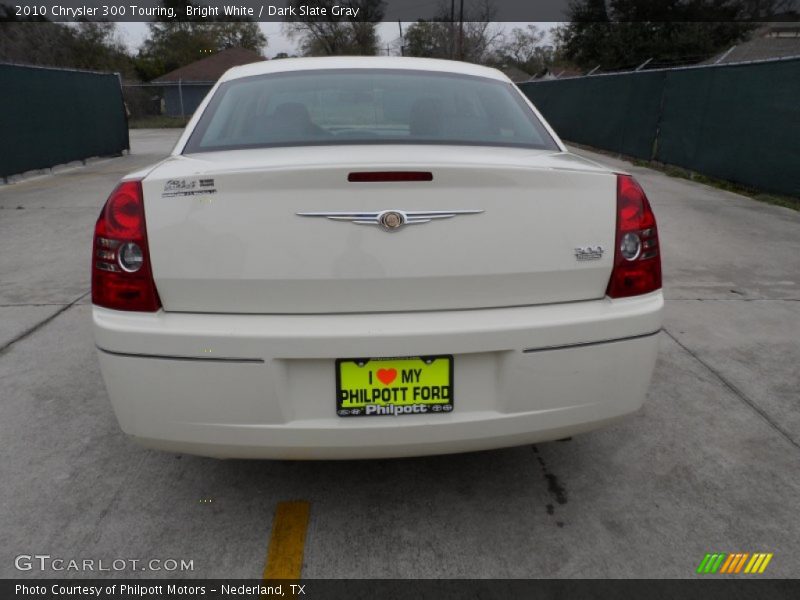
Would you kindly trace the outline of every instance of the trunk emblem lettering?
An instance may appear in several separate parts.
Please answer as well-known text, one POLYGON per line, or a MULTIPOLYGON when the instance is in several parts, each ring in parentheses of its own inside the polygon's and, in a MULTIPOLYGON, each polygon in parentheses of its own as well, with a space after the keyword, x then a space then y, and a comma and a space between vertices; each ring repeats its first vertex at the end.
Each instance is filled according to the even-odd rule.
POLYGON ((601 259, 605 249, 599 245, 595 246, 591 246, 575 248, 575 256, 578 261, 596 260, 601 259))
POLYGON ((386 231, 396 231, 407 225, 428 223, 434 220, 448 219, 461 215, 479 214, 485 212, 481 209, 460 209, 444 211, 406 211, 394 209, 370 212, 297 212, 297 216, 310 217, 321 217, 336 221, 342 221, 360 225, 377 225, 386 231))
POLYGON ((183 179, 169 179, 165 182, 161 197, 164 198, 186 196, 200 196, 213 194, 217 191, 214 186, 214 179, 200 179, 198 187, 198 181, 183 179))

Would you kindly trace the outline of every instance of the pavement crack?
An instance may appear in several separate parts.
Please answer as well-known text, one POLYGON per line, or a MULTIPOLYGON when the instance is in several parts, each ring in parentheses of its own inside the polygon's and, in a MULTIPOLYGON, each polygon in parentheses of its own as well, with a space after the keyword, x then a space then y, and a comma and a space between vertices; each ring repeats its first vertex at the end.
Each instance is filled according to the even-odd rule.
POLYGON ((0 357, 13 345, 26 338, 40 329, 60 315, 75 305, 81 300, 87 296, 90 292, 86 291, 69 303, 65 305, 61 305, 61 308, 46 318, 30 327, 19 334, 0 347, 0 357))
MULTIPOLYGON (((561 505, 568 504, 567 491, 558 479, 556 475, 550 472, 541 455, 536 445, 532 445, 532 449, 535 455, 543 476, 548 485, 548 491, 552 498, 557 504, 561 505)), ((545 506, 547 514, 553 516, 555 513, 555 505, 551 502, 545 506)), ((561 529, 564 525, 564 521, 557 521, 556 524, 561 529)))
POLYGON ((796 448, 800 450, 800 443, 793 438, 790 433, 783 428, 770 418, 771 417, 740 389, 696 353, 683 343, 667 329, 662 329, 673 341, 706 369, 737 397, 755 412, 773 429, 777 432, 796 448))
POLYGON ((101 540, 104 529, 103 525, 105 520, 113 508, 118 505, 125 490, 130 488, 131 473, 137 473, 141 472, 141 466, 148 457, 148 453, 141 453, 140 457, 135 466, 126 470, 123 481, 119 483, 111 498, 101 511, 97 518, 94 528, 86 533, 83 538, 84 542, 93 541, 95 545, 101 540))
POLYGON ((0 308, 32 307, 58 306, 67 307, 72 303, 11 303, 7 304, 0 304, 0 308))

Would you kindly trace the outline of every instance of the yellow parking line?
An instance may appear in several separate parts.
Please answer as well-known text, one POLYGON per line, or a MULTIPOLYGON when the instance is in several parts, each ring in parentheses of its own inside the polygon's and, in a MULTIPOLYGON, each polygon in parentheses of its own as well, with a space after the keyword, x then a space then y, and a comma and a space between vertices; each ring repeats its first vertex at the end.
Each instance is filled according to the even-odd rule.
POLYGON ((306 501, 280 502, 276 508, 266 562, 263 574, 263 580, 276 579, 299 580, 301 575, 305 542, 310 510, 310 503, 306 501))

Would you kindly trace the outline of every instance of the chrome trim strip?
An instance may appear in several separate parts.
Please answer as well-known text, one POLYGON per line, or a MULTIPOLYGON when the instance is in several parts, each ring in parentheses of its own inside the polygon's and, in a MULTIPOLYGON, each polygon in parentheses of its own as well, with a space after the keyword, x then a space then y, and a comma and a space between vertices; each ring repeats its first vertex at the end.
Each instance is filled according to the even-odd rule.
POLYGON ((205 357, 180 356, 132 353, 128 353, 112 351, 96 346, 97 350, 110 355, 123 357, 140 358, 168 360, 185 361, 212 362, 237 363, 244 363, 261 364, 265 363, 265 359, 253 358, 205 357))
POLYGON ((375 212, 350 212, 344 211, 322 212, 297 212, 296 216, 311 217, 321 217, 336 221, 341 221, 361 225, 378 225, 390 231, 406 225, 420 224, 427 223, 433 220, 448 219, 461 215, 468 215, 484 213, 483 209, 460 209, 437 211, 405 211, 397 209, 389 209, 375 212), (384 219, 389 215, 393 215, 397 218, 394 223, 390 224, 384 219))
POLYGON ((524 353, 532 353, 546 351, 558 350, 575 348, 606 344, 640 339, 654 336, 661 332, 663 328, 660 328, 653 332, 637 335, 611 339, 598 341, 586 342, 537 348, 529 348, 521 350, 524 353))
MULTIPOLYGON (((128 353, 112 351, 96 346, 97 350, 110 355, 124 357, 158 359, 167 360, 187 361, 241 363, 258 364, 264 364, 266 360, 258 358, 207 357, 201 357, 128 353)), ((649 333, 605 340, 544 347, 523 349, 522 353, 532 353, 546 351, 552 351, 629 341, 655 336, 662 331, 662 327, 657 330, 649 333)))

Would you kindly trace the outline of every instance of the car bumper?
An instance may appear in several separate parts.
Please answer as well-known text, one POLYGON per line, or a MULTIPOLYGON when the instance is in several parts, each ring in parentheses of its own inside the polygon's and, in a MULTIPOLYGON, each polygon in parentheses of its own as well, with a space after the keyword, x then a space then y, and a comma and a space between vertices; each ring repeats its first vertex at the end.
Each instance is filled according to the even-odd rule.
POLYGON ((225 458, 330 459, 397 457, 481 450, 562 438, 601 426, 639 409, 645 397, 655 363, 664 297, 658 292, 635 298, 540 306, 459 311, 330 315, 220 315, 177 313, 128 313, 93 307, 93 325, 102 374, 121 428, 143 444, 160 449, 225 458), (412 356, 453 354, 455 409, 450 413, 351 418, 336 416, 335 358, 412 356))

